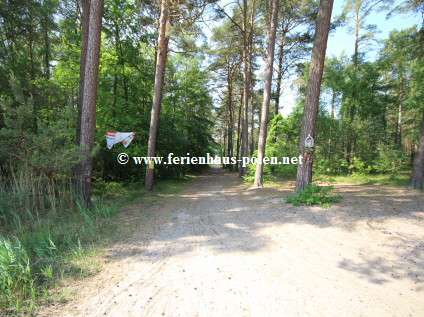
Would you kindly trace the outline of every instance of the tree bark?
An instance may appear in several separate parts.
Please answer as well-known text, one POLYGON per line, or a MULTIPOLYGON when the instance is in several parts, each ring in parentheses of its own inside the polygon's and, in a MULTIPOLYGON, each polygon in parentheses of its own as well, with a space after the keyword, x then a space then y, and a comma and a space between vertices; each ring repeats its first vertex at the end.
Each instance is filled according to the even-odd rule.
MULTIPOLYGON (((247 0, 244 0, 243 3, 243 75, 244 91, 243 96, 244 100, 243 105, 242 135, 241 142, 241 157, 246 157, 248 154, 248 109, 250 85, 249 65, 248 56, 248 44, 247 21, 247 0)), ((245 176, 246 172, 246 166, 240 166, 239 173, 239 177, 245 176)))
POLYGON ((315 138, 315 129, 319 103, 320 89, 323 71, 326 50, 331 17, 333 4, 333 0, 321 0, 317 18, 315 35, 309 75, 304 111, 301 130, 300 145, 299 155, 303 157, 303 164, 298 164, 296 190, 301 192, 312 180, 312 170, 314 154, 314 148, 305 148, 305 139, 310 135, 315 138))
POLYGON ((284 46, 285 36, 284 19, 284 15, 282 18, 282 33, 280 42, 279 47, 278 63, 277 80, 276 92, 275 101, 275 109, 274 114, 278 116, 279 110, 280 99, 281 93, 281 86, 283 74, 283 66, 284 46))
POLYGON ((255 112, 254 105, 254 93, 253 70, 253 36, 254 30, 255 0, 252 0, 252 5, 251 9, 249 39, 248 45, 249 47, 249 72, 250 80, 249 78, 250 88, 250 103, 251 107, 250 128, 250 156, 252 156, 254 151, 254 110, 255 112))
POLYGON ((361 5, 361 1, 357 1, 355 4, 355 38, 354 51, 354 55, 353 59, 354 67, 357 68, 358 64, 359 43, 359 24, 360 22, 359 13, 361 5))
MULTIPOLYGON (((358 91, 356 83, 354 81, 353 86, 352 97, 353 100, 349 108, 349 124, 348 128, 347 151, 347 162, 349 166, 353 163, 353 159, 355 155, 353 142, 355 137, 353 131, 353 124, 355 117, 357 105, 357 101, 358 91)), ((357 0, 355 3, 355 36, 354 51, 353 60, 355 76, 356 78, 358 65, 359 43, 359 37, 360 19, 359 15, 362 2, 357 0)))
POLYGON ((85 69, 87 52, 88 40, 89 21, 90 15, 90 0, 82 0, 82 16, 81 31, 82 35, 81 52, 80 67, 79 90, 79 95, 77 107, 77 114, 76 137, 76 145, 79 146, 80 144, 81 122, 81 113, 83 96, 84 84, 85 69))
POLYGON ((410 184, 408 188, 411 189, 421 189, 423 188, 424 176, 424 112, 423 110, 421 125, 420 138, 418 144, 418 150, 415 156, 415 158, 412 172, 410 184))
POLYGON ((399 151, 402 151, 402 111, 403 113, 402 107, 402 103, 399 103, 398 110, 398 118, 396 127, 396 131, 395 140, 396 146, 399 151))
MULTIPOLYGON (((163 92, 164 76, 165 72, 169 37, 166 36, 166 25, 168 18, 167 0, 162 0, 161 5, 161 10, 159 22, 159 31, 157 49, 156 66, 154 88, 154 92, 151 115, 147 156, 152 158, 155 154, 155 150, 159 117, 163 92)), ((154 166, 147 165, 146 169, 145 190, 151 191, 153 188, 154 166)))
POLYGON ((275 42, 277 25, 279 0, 273 0, 272 8, 272 12, 268 35, 267 52, 267 56, 265 72, 264 93, 263 98, 260 128, 258 142, 258 154, 253 187, 256 188, 263 187, 263 159, 265 155, 265 150, 267 133, 268 119, 269 107, 271 96, 271 92, 273 68, 274 58, 275 42))
MULTIPOLYGON (((232 81, 233 83, 231 64, 230 66, 230 62, 228 59, 227 68, 227 73, 228 105, 228 147, 227 156, 232 158, 233 154, 233 125, 234 127, 233 118, 233 94, 232 81)), ((233 164, 229 163, 228 165, 228 169, 231 173, 233 170, 233 164)))
POLYGON ((236 166, 236 170, 239 171, 239 164, 240 154, 241 136, 241 126, 242 118, 243 100, 244 100, 243 95, 243 89, 241 92, 242 94, 240 100, 239 111, 238 116, 237 135, 236 155, 237 161, 236 166))
MULTIPOLYGON (((254 111, 255 113, 254 99, 253 84, 252 87, 250 97, 251 110, 250 123, 250 156, 252 156, 254 151, 254 111)), ((252 74, 252 71, 251 72, 252 74)))
POLYGON ((48 81, 50 78, 50 45, 48 29, 49 27, 49 18, 47 13, 45 13, 44 20, 44 47, 44 58, 45 76, 48 81))
POLYGON ((119 56, 119 44, 120 42, 119 29, 117 21, 115 21, 114 24, 115 30, 114 28, 115 34, 115 51, 118 58, 114 65, 114 71, 113 92, 113 102, 112 117, 115 118, 116 113, 115 111, 117 103, 118 93, 118 67, 120 60, 121 56, 119 56))
POLYGON ((89 206, 91 201, 91 190, 92 164, 93 160, 91 154, 94 143, 95 119, 97 88, 100 55, 101 33, 103 5, 103 0, 91 0, 90 6, 89 21, 87 25, 88 29, 88 42, 86 54, 86 60, 84 72, 84 78, 81 113, 80 140, 80 168, 78 168, 78 172, 76 186, 77 193, 82 199, 86 206, 89 206))

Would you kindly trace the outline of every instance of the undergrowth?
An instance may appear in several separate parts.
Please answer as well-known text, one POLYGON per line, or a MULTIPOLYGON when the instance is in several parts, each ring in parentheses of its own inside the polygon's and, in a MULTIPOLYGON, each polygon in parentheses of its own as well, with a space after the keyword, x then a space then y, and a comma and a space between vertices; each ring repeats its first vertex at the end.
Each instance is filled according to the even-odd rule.
MULTIPOLYGON (((100 182, 94 184, 95 195, 91 208, 87 208, 72 196, 70 184, 63 186, 57 183, 53 189, 44 179, 15 174, 8 178, 21 181, 5 182, 0 189, 0 315, 31 315, 35 307, 41 303, 51 301, 48 291, 66 277, 82 277, 96 273, 100 268, 95 259, 101 243, 115 237, 119 227, 113 217, 118 210, 118 206, 136 203, 146 198, 141 182, 125 185, 114 183, 109 184, 100 182)), ((193 176, 178 180, 157 181, 153 195, 158 197, 173 195, 180 191, 193 176)))
POLYGON ((47 297, 47 290, 65 276, 85 276, 91 274, 92 268, 85 265, 83 258, 87 256, 93 246, 100 239, 105 219, 110 217, 117 211, 117 207, 97 202, 89 210, 78 203, 76 210, 48 218, 40 219, 34 222, 23 224, 19 228, 6 235, 0 235, 0 311, 9 311, 16 315, 23 313, 31 313, 35 306, 37 301, 47 297))
POLYGON ((304 204, 308 206, 314 205, 318 205, 324 208, 330 207, 330 203, 336 203, 340 201, 341 197, 340 195, 332 195, 333 187, 331 186, 319 186, 315 184, 308 184, 303 191, 299 191, 293 195, 285 197, 285 201, 288 203, 291 203, 296 206, 304 204))
POLYGON ((313 179, 317 181, 336 183, 344 183, 362 185, 382 185, 401 186, 406 187, 409 183, 410 175, 410 171, 405 172, 400 172, 394 175, 392 174, 379 174, 357 175, 359 174, 351 175, 332 175, 334 176, 326 175, 319 175, 313 179))

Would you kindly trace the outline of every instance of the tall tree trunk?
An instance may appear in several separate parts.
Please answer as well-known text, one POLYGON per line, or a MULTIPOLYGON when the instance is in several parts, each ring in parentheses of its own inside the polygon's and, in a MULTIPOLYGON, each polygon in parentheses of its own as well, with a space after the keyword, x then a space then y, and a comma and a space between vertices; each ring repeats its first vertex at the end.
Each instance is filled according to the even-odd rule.
MULTIPOLYGON (((228 147, 227 156, 232 158, 233 154, 233 129, 234 125, 233 120, 234 117, 233 112, 233 91, 232 84, 233 80, 232 75, 232 71, 231 66, 229 61, 228 60, 227 66, 227 70, 228 102, 228 147)), ((233 164, 229 163, 228 166, 228 170, 232 172, 234 167, 233 164)))
MULTIPOLYGON (((250 85, 249 65, 248 56, 249 55, 248 48, 248 43, 247 20, 247 0, 244 0, 243 3, 243 75, 244 91, 243 95, 244 100, 243 105, 242 135, 241 142, 241 157, 246 157, 248 154, 248 109, 250 85)), ((240 166, 239 173, 240 177, 244 176, 246 172, 246 166, 240 166)))
POLYGON ((408 188, 411 189, 421 189, 423 188, 424 176, 424 112, 423 110, 421 125, 420 138, 418 144, 418 151, 415 155, 414 165, 413 166, 410 184, 408 188))
MULTIPOLYGON (((352 88, 352 100, 349 106, 348 116, 349 118, 347 145, 346 154, 347 154, 346 161, 349 166, 353 163, 354 153, 354 132, 353 128, 357 105, 358 90, 355 81, 352 88)), ((359 43, 360 13, 360 9, 362 4, 362 0, 356 0, 355 4, 355 35, 354 50, 353 61, 355 77, 357 75, 359 48, 359 43)))
POLYGON ((238 160, 240 159, 240 154, 241 136, 241 126, 242 118, 243 100, 244 100, 243 95, 243 89, 241 92, 242 94, 240 100, 239 111, 238 116, 237 135, 236 155, 237 161, 236 166, 236 170, 239 171, 239 165, 240 165, 238 160))
POLYGON ((300 145, 299 155, 303 157, 303 164, 298 164, 296 190, 301 191, 312 181, 312 170, 314 154, 314 148, 305 148, 305 141, 309 134, 315 138, 315 129, 319 103, 320 89, 323 71, 326 50, 331 17, 333 4, 333 0, 321 0, 317 18, 315 35, 309 75, 304 111, 301 130, 300 145))
POLYGON ((408 187, 410 189, 422 189, 424 181, 424 110, 423 112, 421 122, 420 138, 418 141, 417 152, 414 159, 414 165, 412 168, 411 181, 408 187))
POLYGON ((33 127, 34 131, 38 131, 38 125, 37 116, 39 108, 39 104, 38 99, 36 95, 35 82, 36 76, 35 72, 34 49, 34 41, 35 43, 34 34, 34 27, 33 22, 32 7, 29 3, 28 12, 29 16, 28 37, 28 47, 29 51, 28 51, 30 66, 30 92, 35 101, 33 109, 34 114, 33 115, 33 127))
MULTIPOLYGON (((228 127, 228 123, 226 120, 226 125, 224 130, 223 143, 223 152, 222 157, 225 157, 226 155, 227 143, 228 127)), ((224 163, 223 166, 225 167, 224 163)))
MULTIPOLYGON (((31 87, 34 87, 35 73, 34 51, 34 42, 33 25, 33 21, 32 12, 31 14, 32 9, 29 9, 29 13, 28 42, 28 49, 29 49, 28 53, 30 61, 30 74, 31 84, 30 82, 31 87)), ((30 91, 33 92, 33 91, 34 90, 30 91)))
POLYGON ((260 128, 258 142, 258 154, 253 187, 257 188, 259 187, 263 187, 263 159, 265 155, 265 151, 267 132, 269 107, 271 95, 272 78, 273 70, 274 56, 276 32, 277 27, 278 11, 279 0, 273 0, 272 8, 272 12, 268 35, 267 52, 267 56, 265 72, 264 93, 263 98, 260 128))
POLYGON ((249 72, 250 80, 249 78, 250 86, 250 103, 251 107, 250 128, 250 156, 252 156, 254 151, 254 110, 255 112, 254 105, 254 93, 253 70, 253 39, 254 29, 255 7, 255 0, 252 0, 252 4, 250 16, 250 20, 249 43, 249 72))
POLYGON ((114 73, 113 90, 113 101, 112 105, 113 105, 112 113, 112 117, 115 118, 116 114, 116 111, 115 111, 117 103, 118 87, 118 73, 117 66, 115 63, 114 68, 114 73))
POLYGON ((97 88, 100 55, 101 33, 103 5, 103 0, 91 0, 88 27, 88 42, 86 54, 86 61, 84 73, 84 84, 83 89, 81 115, 80 140, 80 155, 81 161, 78 169, 77 186, 77 192, 83 200, 86 206, 90 205, 91 199, 91 194, 92 160, 91 152, 93 148, 94 140, 96 106, 97 88))
POLYGON ((276 116, 279 112, 279 110, 281 91, 281 86, 283 74, 283 64, 284 46, 285 38, 284 19, 284 15, 282 18, 282 32, 281 39, 279 44, 278 61, 277 82, 276 90, 275 103, 275 109, 274 113, 276 116))
POLYGON ((118 65, 120 61, 121 56, 119 54, 120 50, 119 49, 120 36, 119 35, 119 29, 117 21, 114 21, 115 35, 115 51, 118 57, 118 58, 114 65, 114 71, 113 92, 113 102, 112 117, 115 118, 115 111, 117 103, 118 93, 118 65))
MULTIPOLYGON (((252 86, 250 98, 251 109, 250 126, 250 156, 252 156, 254 151, 254 111, 255 113, 254 99, 253 84, 252 86)), ((251 72, 252 74, 252 71, 251 72)))
MULTIPOLYGON (((82 108, 84 87, 84 83, 87 54, 88 40, 89 27, 90 13, 90 0, 82 0, 82 6, 81 29, 81 47, 80 68, 79 85, 77 107, 76 139, 75 140, 77 146, 80 146, 81 134, 81 122, 82 108)), ((80 193, 80 179, 82 171, 81 168, 82 168, 81 161, 75 165, 73 170, 74 180, 73 180, 76 193, 80 193)))
MULTIPOLYGON (((169 37, 166 36, 166 25, 168 18, 167 0, 162 0, 161 5, 161 10, 159 22, 159 32, 157 44, 157 51, 156 66, 154 88, 154 92, 151 115, 147 156, 152 158, 155 154, 155 150, 157 133, 159 115, 160 113, 163 90, 164 79, 166 64, 169 37)), ((146 169, 145 190, 151 191, 153 188, 154 166, 147 165, 146 169)))
POLYGON ((50 79, 50 44, 48 30, 48 15, 49 14, 45 13, 44 22, 44 52, 45 76, 47 80, 50 79))
POLYGON ((397 95, 398 95, 397 102, 398 100, 398 118, 396 128, 396 140, 395 138, 396 145, 398 150, 401 151, 403 150, 402 145, 402 121, 403 107, 402 107, 404 91, 404 82, 402 74, 400 77, 400 83, 398 88, 399 88, 397 95))
POLYGON ((396 133, 395 140, 396 146, 399 151, 402 151, 402 112, 402 103, 399 103, 398 110, 398 118, 396 128, 396 133))
POLYGON ((332 90, 331 110, 331 124, 329 130, 330 138, 329 136, 328 143, 328 148, 327 159, 328 159, 331 164, 333 160, 332 149, 332 143, 334 127, 335 121, 334 122, 335 114, 335 108, 336 92, 333 88, 332 90))
POLYGON ((126 102, 128 102, 129 98, 128 77, 127 79, 125 65, 126 63, 122 47, 122 43, 119 38, 119 43, 120 57, 122 64, 123 83, 124 93, 124 97, 126 102))
POLYGON ((82 20, 81 27, 82 39, 81 48, 80 69, 79 88, 78 103, 77 105, 78 107, 76 131, 76 145, 78 146, 80 145, 81 123, 82 103, 83 99, 84 81, 86 61, 88 41, 89 20, 90 16, 90 0, 82 0, 82 20))
POLYGON ((359 26, 360 20, 359 13, 362 1, 361 0, 357 0, 355 4, 355 36, 354 51, 354 55, 353 59, 354 67, 357 68, 358 64, 359 43, 359 26))

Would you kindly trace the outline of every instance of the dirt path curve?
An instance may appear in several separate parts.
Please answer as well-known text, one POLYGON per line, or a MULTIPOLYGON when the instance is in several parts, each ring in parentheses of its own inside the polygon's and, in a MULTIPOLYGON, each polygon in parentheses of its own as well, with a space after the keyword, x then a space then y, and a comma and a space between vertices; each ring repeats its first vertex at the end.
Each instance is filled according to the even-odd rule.
MULTIPOLYGON (((291 189, 274 189, 249 190, 235 175, 216 169, 198 178, 180 195, 163 199, 157 206, 152 207, 157 217, 148 224, 149 230, 141 228, 128 240, 108 249, 109 262, 101 272, 81 285, 76 299, 43 315, 67 316, 280 316, 424 316, 424 195, 389 187, 343 186, 337 188, 345 197, 342 203, 327 209, 316 207, 293 207, 283 202, 282 197, 290 193, 291 189)), ((138 221, 135 215, 129 222, 138 221)))

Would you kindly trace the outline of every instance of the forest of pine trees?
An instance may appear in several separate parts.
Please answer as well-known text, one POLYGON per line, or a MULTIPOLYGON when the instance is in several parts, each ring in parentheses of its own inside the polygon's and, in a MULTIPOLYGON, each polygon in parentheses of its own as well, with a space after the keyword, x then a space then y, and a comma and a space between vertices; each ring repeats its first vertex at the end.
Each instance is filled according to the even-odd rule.
POLYGON ((203 165, 119 165, 115 159, 122 151, 131 156, 187 156, 215 155, 237 157, 304 156, 304 165, 256 165, 226 164, 222 167, 261 188, 270 179, 297 179, 297 190, 302 190, 318 176, 375 175, 406 176, 410 189, 422 189, 424 177, 424 22, 402 29, 394 28, 383 41, 375 36, 380 26, 372 24, 372 13, 385 13, 389 25, 391 17, 398 15, 423 17, 424 7, 420 1, 345 0, 333 4, 333 0, 238 0, 234 2, 209 0, 0 0, 0 234, 16 234, 35 219, 43 219, 80 208, 97 208, 99 188, 112 191, 113 186, 133 184, 150 192, 157 181, 183 178, 186 174, 202 172, 203 165), (355 48, 352 55, 342 54, 338 56, 326 54, 328 38, 344 26, 352 31, 343 45, 355 48), (105 136, 108 130, 137 133, 131 144, 125 151, 121 144, 107 150, 105 136), (314 148, 304 147, 307 135, 314 137, 314 148), (340 14, 333 14, 335 5, 343 7, 340 14), (288 92, 296 97, 289 105, 288 92))

